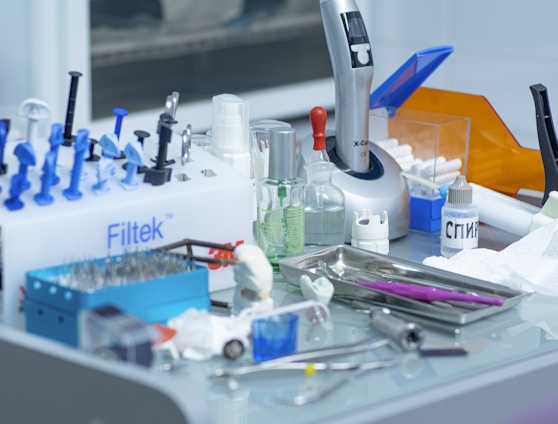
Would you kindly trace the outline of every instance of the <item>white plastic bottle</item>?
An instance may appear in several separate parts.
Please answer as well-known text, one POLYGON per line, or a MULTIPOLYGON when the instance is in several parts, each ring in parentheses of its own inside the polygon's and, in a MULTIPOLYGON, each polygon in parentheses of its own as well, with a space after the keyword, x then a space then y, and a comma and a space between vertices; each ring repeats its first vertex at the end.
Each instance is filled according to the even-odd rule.
POLYGON ((465 249, 478 248, 478 233, 479 229, 478 210, 472 201, 473 193, 472 187, 468 183, 463 175, 459 175, 451 186, 449 187, 446 202, 441 211, 441 230, 440 234, 441 242, 441 254, 448 258, 465 249))

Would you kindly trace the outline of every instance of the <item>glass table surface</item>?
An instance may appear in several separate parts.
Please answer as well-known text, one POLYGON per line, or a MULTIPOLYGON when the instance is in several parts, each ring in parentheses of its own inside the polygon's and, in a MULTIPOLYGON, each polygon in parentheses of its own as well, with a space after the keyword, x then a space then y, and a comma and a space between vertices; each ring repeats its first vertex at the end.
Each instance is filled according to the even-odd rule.
MULTIPOLYGON (((273 371, 226 379, 210 378, 216 368, 235 366, 252 362, 249 354, 236 361, 217 358, 206 361, 191 362, 178 371, 169 374, 170 378, 184 379, 205 394, 214 423, 271 423, 287 421, 291 423, 324 422, 386 422, 397 415, 397 411, 409 408, 422 396, 428 401, 434 401, 444 393, 466 385, 468 381, 478 378, 490 381, 490 374, 500 369, 558 351, 558 343, 541 323, 558 320, 555 298, 532 294, 522 299, 518 306, 462 327, 458 336, 426 329, 425 349, 433 348, 462 347, 468 352, 467 356, 423 357, 415 353, 403 353, 386 346, 371 351, 335 359, 361 362, 394 358, 399 362, 393 367, 368 371, 352 378, 354 371, 318 372, 314 375, 307 375, 302 371, 273 371), (320 386, 342 381, 346 382, 322 399, 302 406, 295 406, 291 403, 296 395, 311 392, 320 386), (527 303, 537 316, 522 317, 521 310, 527 303)), ((330 304, 330 319, 325 325, 317 326, 301 322, 299 333, 299 349, 304 350, 355 342, 366 338, 379 339, 383 338, 371 327, 369 316, 332 300, 330 304)), ((411 230, 407 237, 390 242, 390 255, 420 262, 427 256, 439 255, 439 234, 411 230)), ((482 225, 479 246, 499 250, 516 241, 516 236, 482 225)), ((275 305, 280 306, 304 300, 299 289, 285 282, 281 275, 276 275, 273 294, 275 305)), ((486 422, 506 421, 524 411, 526 405, 509 405, 486 422)), ((226 290, 211 294, 214 299, 228 301, 232 298, 232 291, 226 290)), ((458 413, 452 422, 461 422, 458 413)))

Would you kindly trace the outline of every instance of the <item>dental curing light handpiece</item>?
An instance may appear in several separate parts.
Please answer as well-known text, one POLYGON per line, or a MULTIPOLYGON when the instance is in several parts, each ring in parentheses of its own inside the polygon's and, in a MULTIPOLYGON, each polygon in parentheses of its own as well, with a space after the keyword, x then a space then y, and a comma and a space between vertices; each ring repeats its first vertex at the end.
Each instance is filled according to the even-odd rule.
POLYGON ((334 74, 335 90, 336 153, 345 165, 356 172, 366 172, 370 169, 369 146, 369 101, 370 91, 373 75, 373 62, 371 48, 365 25, 355 1, 351 0, 320 0, 320 5, 325 34, 334 74))

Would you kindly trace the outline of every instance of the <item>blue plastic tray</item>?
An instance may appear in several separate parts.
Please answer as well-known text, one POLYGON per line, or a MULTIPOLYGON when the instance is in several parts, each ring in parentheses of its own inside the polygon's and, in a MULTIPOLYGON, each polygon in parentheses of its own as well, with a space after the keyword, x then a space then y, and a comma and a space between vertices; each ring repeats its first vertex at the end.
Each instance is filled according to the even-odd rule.
MULTIPOLYGON (((211 306, 208 284, 208 268, 195 264, 195 269, 159 278, 117 286, 112 286, 86 291, 64 286, 58 283, 58 277, 64 274, 70 265, 57 266, 26 272, 26 298, 24 304, 27 331, 36 334, 51 338, 77 347, 78 335, 78 315, 81 310, 90 309, 108 304, 112 304, 148 323, 163 322, 180 314, 187 309, 192 308, 208 310, 211 306)), ((91 261, 100 264, 106 260, 104 258, 91 261)))

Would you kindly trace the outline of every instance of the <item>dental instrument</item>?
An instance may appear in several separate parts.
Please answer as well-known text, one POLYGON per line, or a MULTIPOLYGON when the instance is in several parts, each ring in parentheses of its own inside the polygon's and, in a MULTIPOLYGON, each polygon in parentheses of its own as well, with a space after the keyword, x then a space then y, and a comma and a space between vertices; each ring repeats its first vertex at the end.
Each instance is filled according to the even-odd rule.
POLYGON ((370 370, 383 368, 395 365, 399 362, 394 361, 381 363, 378 361, 374 364, 370 364, 369 366, 365 366, 352 373, 331 382, 316 387, 297 394, 291 398, 284 396, 279 397, 276 399, 282 403, 289 404, 296 406, 302 406, 322 399, 349 382, 370 371, 370 370))
POLYGON ((417 300, 421 300, 429 302, 440 301, 454 301, 478 303, 495 306, 499 306, 503 305, 503 300, 499 298, 453 292, 433 287, 427 287, 413 284, 381 281, 366 282, 358 281, 357 285, 410 298, 417 300))
POLYGON ((70 71, 69 73, 71 80, 68 98, 64 131, 63 137, 64 139, 63 146, 72 146, 74 139, 72 132, 75 109, 79 79, 82 75, 82 73, 78 71, 70 71))
POLYGON ((424 342, 425 336, 424 331, 420 325, 412 321, 407 321, 397 316, 392 314, 388 308, 372 308, 369 314, 371 320, 371 324, 374 328, 392 341, 397 347, 406 352, 415 351, 419 350, 424 342))
MULTIPOLYGON (((390 310, 390 314, 405 320, 414 322, 429 330, 438 332, 455 337, 459 337, 462 333, 461 328, 460 327, 439 321, 433 320, 399 311, 390 310)), ((380 302, 375 302, 370 299, 362 299, 355 296, 347 295, 335 295, 333 299, 346 304, 354 309, 358 312, 365 313, 369 315, 377 308, 388 309, 380 302)))
MULTIPOLYGON (((364 22, 355 0, 321 0, 320 5, 325 35, 334 74, 335 88, 335 131, 326 131, 326 150, 331 162, 336 165, 332 177, 332 182, 344 192, 345 199, 344 242, 351 243, 352 212, 364 209, 386 210, 390 216, 390 238, 394 239, 406 235, 409 229, 408 188, 399 175, 401 168, 393 157, 370 141, 369 132, 369 103, 370 89, 374 70, 371 45, 364 22)), ((300 177, 306 178, 305 164, 309 162, 313 151, 314 140, 311 134, 303 140, 297 160, 297 172, 300 177)))
POLYGON ((396 365, 398 362, 392 359, 386 359, 384 360, 375 360, 362 362, 358 361, 336 362, 284 362, 271 365, 266 362, 261 362, 256 364, 237 367, 221 368, 217 368, 209 378, 224 378, 239 377, 263 372, 284 371, 303 371, 307 374, 313 374, 317 371, 340 371, 363 370, 371 370, 396 365))
POLYGON ((190 124, 188 124, 182 134, 181 155, 181 163, 183 166, 190 161, 191 150, 192 138, 192 128, 190 124))
POLYGON ((310 362, 322 358, 332 358, 351 354, 371 351, 390 344, 390 339, 366 339, 355 343, 339 345, 317 349, 304 351, 261 362, 255 365, 251 365, 229 368, 219 368, 214 371, 213 377, 226 377, 238 375, 243 375, 251 372, 254 370, 268 370, 281 369, 286 363, 301 362, 310 362))
POLYGON ((537 130, 539 146, 543 163, 545 181, 544 192, 542 202, 544 204, 548 198, 550 192, 558 190, 558 166, 557 168, 558 144, 549 101, 547 88, 542 84, 530 85, 530 90, 532 94, 535 106, 537 130))

